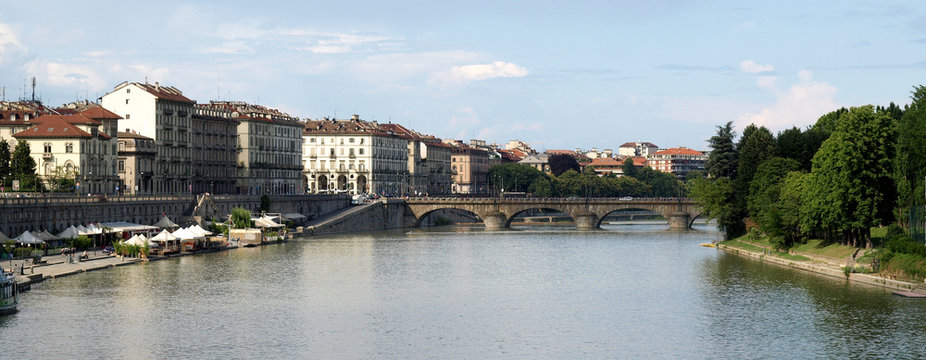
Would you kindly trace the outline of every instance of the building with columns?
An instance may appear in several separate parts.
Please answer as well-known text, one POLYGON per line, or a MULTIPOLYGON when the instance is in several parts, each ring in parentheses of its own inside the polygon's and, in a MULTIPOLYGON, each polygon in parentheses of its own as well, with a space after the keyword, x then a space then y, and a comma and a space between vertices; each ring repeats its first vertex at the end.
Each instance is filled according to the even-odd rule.
POLYGON ((409 193, 410 174, 408 168, 409 161, 407 140, 373 122, 364 121, 357 114, 348 119, 306 120, 303 135, 303 170, 307 193, 345 193, 354 194, 373 193, 391 196, 401 196, 409 193))

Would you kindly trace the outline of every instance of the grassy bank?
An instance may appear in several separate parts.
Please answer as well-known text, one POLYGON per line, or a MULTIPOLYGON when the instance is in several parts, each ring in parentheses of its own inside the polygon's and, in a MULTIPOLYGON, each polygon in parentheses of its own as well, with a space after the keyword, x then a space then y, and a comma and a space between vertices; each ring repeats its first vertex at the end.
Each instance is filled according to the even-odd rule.
POLYGON ((867 273, 891 279, 922 283, 926 277, 926 247, 921 243, 914 241, 894 227, 872 228, 872 240, 875 245, 874 249, 861 249, 819 239, 809 239, 785 249, 777 249, 774 244, 781 243, 755 232, 747 235, 720 243, 731 247, 772 256, 788 260, 823 264, 842 267, 846 274, 853 273, 867 273))

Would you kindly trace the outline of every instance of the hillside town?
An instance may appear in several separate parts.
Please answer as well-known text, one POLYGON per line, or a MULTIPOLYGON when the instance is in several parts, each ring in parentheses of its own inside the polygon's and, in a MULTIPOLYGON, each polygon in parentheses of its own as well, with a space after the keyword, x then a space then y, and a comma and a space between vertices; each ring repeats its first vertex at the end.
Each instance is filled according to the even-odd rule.
MULTIPOLYGON (((623 142, 614 149, 535 150, 524 140, 512 140, 502 145, 479 140, 444 139, 396 124, 364 120, 359 114, 346 118, 301 119, 269 107, 237 101, 210 101, 201 103, 186 97, 180 89, 156 83, 123 82, 95 102, 83 100, 52 108, 35 99, 0 102, 0 137, 9 144, 9 153, 23 142, 35 164, 36 177, 50 190, 80 194, 157 195, 180 194, 378 194, 387 196, 469 194, 488 194, 493 192, 487 175, 491 167, 507 163, 521 163, 550 174, 549 158, 556 155, 572 156, 584 171, 591 171, 600 176, 622 176, 628 158, 637 169, 647 167, 682 178, 690 172, 703 170, 707 153, 683 147, 661 149, 651 142, 623 142)), ((20 183, 6 185, 19 191, 20 183)), ((8 167, 16 168, 14 156, 8 167)))

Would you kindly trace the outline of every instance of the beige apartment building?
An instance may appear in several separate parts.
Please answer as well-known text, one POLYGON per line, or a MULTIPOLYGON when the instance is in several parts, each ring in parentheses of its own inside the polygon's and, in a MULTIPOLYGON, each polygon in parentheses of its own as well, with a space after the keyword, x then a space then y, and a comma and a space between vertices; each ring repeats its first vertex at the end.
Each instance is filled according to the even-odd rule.
POLYGON ((391 123, 387 124, 379 124, 381 128, 406 140, 407 141, 408 171, 407 194, 419 196, 427 195, 450 194, 452 190, 451 155, 451 147, 435 137, 417 132, 400 125, 391 123))
POLYGON ((117 174, 117 155, 115 139, 100 131, 102 123, 81 114, 76 115, 43 115, 31 120, 32 126, 11 136, 15 139, 24 141, 29 145, 31 154, 36 164, 37 175, 47 182, 53 178, 67 177, 75 179, 76 192, 99 194, 118 192, 117 187, 120 183, 117 174))
POLYGON ((149 195, 154 194, 153 174, 155 169, 156 147, 154 140, 127 129, 127 132, 118 132, 118 163, 117 170, 121 183, 120 189, 122 194, 135 195, 149 195))
MULTIPOLYGON (((303 123, 296 117, 291 116, 278 110, 238 101, 211 101, 207 104, 198 104, 197 108, 222 111, 230 114, 230 119, 239 122, 236 127, 237 137, 237 192, 243 194, 296 194, 303 193, 301 160, 303 123)), ((211 126, 222 127, 219 123, 215 122, 211 126)), ((220 115, 212 112, 211 116, 220 115)))
POLYGON ((194 101, 184 96, 180 90, 170 86, 162 86, 157 82, 153 84, 123 82, 101 98, 101 103, 103 107, 124 118, 122 127, 133 129, 138 133, 154 140, 156 149, 154 170, 152 176, 153 194, 173 194, 192 193, 193 174, 192 169, 192 118, 194 101))
POLYGON ((487 179, 487 175, 489 167, 489 160, 488 153, 484 150, 466 145, 458 140, 445 140, 445 142, 453 146, 451 150, 451 170, 454 174, 453 179, 452 192, 455 194, 487 194, 489 191, 487 179))

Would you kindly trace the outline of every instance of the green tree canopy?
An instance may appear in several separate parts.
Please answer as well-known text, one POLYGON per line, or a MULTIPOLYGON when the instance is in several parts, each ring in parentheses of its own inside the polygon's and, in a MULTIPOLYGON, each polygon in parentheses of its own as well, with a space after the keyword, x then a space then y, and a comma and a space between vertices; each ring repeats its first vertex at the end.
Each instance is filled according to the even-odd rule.
POLYGON ((926 177, 926 86, 915 86, 911 96, 912 102, 903 113, 898 124, 898 132, 896 148, 896 157, 895 168, 898 190, 898 205, 902 207, 901 212, 906 215, 912 207, 926 204, 924 197, 924 177, 926 177))
POLYGON ((732 179, 736 176, 737 162, 737 154, 734 142, 735 134, 732 121, 721 126, 717 126, 717 134, 710 138, 709 143, 711 149, 707 163, 705 165, 705 169, 710 177, 726 177, 732 179))
POLYGON ((624 161, 622 165, 623 176, 633 177, 637 177, 636 176, 639 170, 634 164, 633 158, 628 157, 624 161))
POLYGON ((239 229, 243 229, 252 227, 251 217, 251 213, 248 209, 240 208, 233 208, 231 216, 231 220, 234 228, 239 229))
MULTIPOLYGON (((757 169, 750 187, 747 205, 748 213, 751 219, 757 223, 764 232, 772 236, 784 236, 789 234, 788 228, 782 219, 783 214, 781 196, 781 190, 784 180, 790 172, 800 170, 800 165, 796 160, 777 157, 774 157, 763 162, 757 169)), ((793 238, 788 238, 785 245, 789 245, 793 238)))
POLYGON ((31 156, 31 150, 27 142, 23 140, 19 140, 14 150, 11 161, 11 166, 13 174, 13 178, 20 181, 20 188, 24 190, 40 190, 42 185, 39 180, 36 174, 36 165, 35 161, 31 156))
POLYGON ((579 172, 581 167, 580 166, 574 157, 564 154, 554 154, 549 156, 548 161, 550 166, 550 170, 553 175, 558 177, 564 173, 570 170, 577 172, 579 172))
POLYGON ((489 169, 488 174, 488 180, 493 187, 499 191, 514 192, 527 192, 533 182, 546 176, 542 172, 530 165, 514 163, 505 163, 507 164, 496 165, 489 169))
POLYGON ((11 155, 10 150, 9 143, 4 139, 0 138, 0 179, 3 179, 3 183, 5 186, 9 186, 9 180, 11 179, 12 171, 10 164, 11 155))

